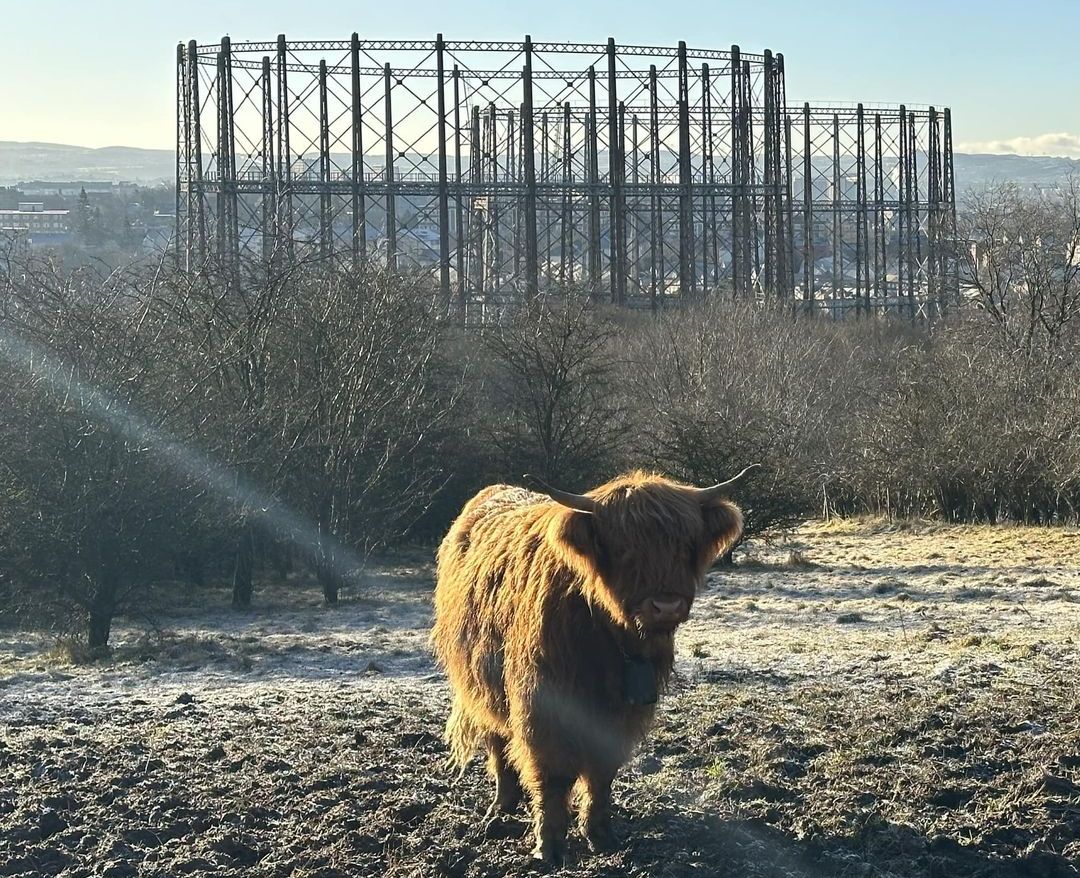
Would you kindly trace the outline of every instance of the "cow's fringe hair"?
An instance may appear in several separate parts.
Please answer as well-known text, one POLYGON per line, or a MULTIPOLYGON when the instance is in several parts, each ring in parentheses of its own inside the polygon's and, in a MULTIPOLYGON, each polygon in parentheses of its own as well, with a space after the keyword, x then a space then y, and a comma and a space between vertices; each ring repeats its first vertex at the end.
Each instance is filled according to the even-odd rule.
POLYGON ((458 699, 454 699, 444 733, 444 739, 451 753, 447 762, 449 768, 456 768, 459 776, 464 774, 477 749, 482 732, 470 718, 458 699))

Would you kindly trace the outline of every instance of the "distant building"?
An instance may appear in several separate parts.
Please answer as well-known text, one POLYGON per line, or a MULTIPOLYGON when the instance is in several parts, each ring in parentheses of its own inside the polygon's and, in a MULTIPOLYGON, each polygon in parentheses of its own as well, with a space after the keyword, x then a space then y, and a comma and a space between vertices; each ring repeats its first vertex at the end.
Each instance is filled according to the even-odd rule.
POLYGON ((66 209, 44 209, 44 204, 40 202, 20 202, 17 209, 0 209, 0 232, 15 233, 24 236, 34 245, 62 243, 71 235, 70 211, 66 209))
POLYGON ((18 188, 24 195, 40 197, 48 196, 71 197, 78 197, 83 190, 89 195, 107 195, 120 191, 120 186, 109 181, 30 181, 19 184, 18 188))
POLYGON ((172 245, 175 227, 175 214, 159 212, 155 210, 153 214, 134 226, 142 235, 142 246, 144 251, 157 254, 169 250, 172 245))

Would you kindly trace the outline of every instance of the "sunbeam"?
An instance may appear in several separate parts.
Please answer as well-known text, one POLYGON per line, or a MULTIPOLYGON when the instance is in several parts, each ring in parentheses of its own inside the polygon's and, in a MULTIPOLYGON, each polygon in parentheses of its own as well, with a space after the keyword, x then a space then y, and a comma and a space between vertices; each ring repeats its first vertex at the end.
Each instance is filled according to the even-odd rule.
POLYGON ((310 520, 291 509, 278 498, 254 484, 243 472, 216 462, 198 449, 177 439, 122 402, 81 379, 75 368, 10 332, 0 331, 0 360, 15 368, 22 367, 73 402, 88 416, 99 419, 126 439, 142 445, 165 467, 180 477, 196 483, 220 500, 234 506, 243 506, 256 511, 259 523, 275 536, 288 542, 303 552, 313 556, 319 552, 340 576, 347 576, 363 566, 364 560, 358 553, 330 535, 321 533, 310 520))

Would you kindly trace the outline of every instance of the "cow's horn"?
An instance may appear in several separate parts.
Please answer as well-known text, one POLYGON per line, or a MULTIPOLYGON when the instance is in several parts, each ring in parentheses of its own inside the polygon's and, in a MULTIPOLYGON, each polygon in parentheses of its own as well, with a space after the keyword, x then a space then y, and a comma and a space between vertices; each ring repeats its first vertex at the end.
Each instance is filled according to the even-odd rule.
POLYGON ((562 505, 582 512, 593 513, 596 509, 596 501, 592 498, 585 495, 570 493, 552 487, 537 477, 526 473, 523 478, 527 483, 531 482, 536 484, 553 500, 562 505))
POLYGON ((761 465, 756 463, 746 467, 735 476, 725 481, 706 488, 699 488, 695 489, 700 503, 705 504, 720 497, 726 490, 739 481, 750 472, 761 465))

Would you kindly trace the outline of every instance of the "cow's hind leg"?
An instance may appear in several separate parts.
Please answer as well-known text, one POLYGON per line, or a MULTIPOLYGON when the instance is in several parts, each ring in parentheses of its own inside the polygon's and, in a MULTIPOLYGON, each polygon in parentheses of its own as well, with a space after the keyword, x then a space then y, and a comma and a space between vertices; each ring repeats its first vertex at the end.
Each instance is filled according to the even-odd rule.
POLYGON ((534 851, 534 856, 552 865, 563 865, 566 854, 566 838, 569 821, 569 797, 575 778, 547 772, 539 767, 534 767, 521 777, 529 794, 534 817, 536 845, 534 851))
POLYGON ((516 771, 508 760, 506 752, 507 741, 503 737, 492 733, 486 736, 485 743, 488 754, 487 761, 488 770, 495 783, 495 797, 486 815, 486 819, 494 819, 500 814, 508 814, 516 810, 522 798, 522 788, 516 771))
POLYGON ((616 771, 605 768, 591 768, 581 776, 579 824, 580 831, 587 841, 591 850, 598 852, 610 851, 619 847, 619 840, 611 826, 611 789, 616 771))

